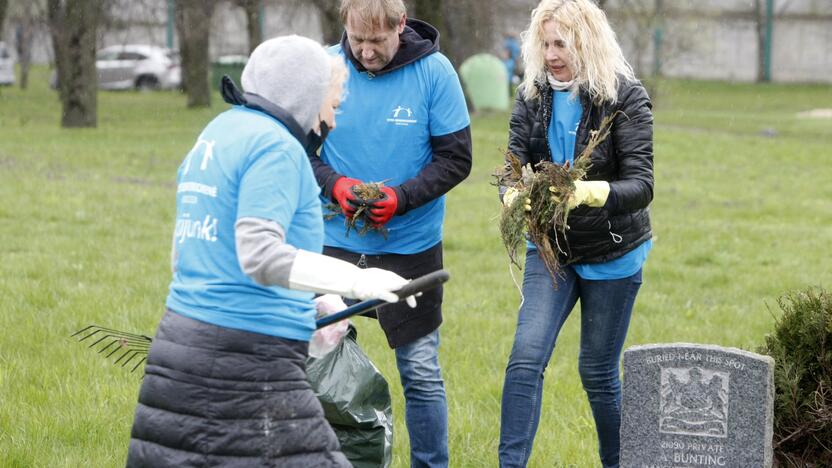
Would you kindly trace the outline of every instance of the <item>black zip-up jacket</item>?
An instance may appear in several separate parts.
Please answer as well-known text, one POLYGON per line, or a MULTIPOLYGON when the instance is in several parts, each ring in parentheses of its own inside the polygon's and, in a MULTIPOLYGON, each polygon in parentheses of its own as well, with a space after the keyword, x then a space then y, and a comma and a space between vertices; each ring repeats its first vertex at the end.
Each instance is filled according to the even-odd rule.
MULTIPOLYGON (((619 112, 614 119, 610 135, 597 146, 591 155, 591 165, 585 180, 603 180, 610 183, 610 195, 604 207, 594 208, 582 205, 571 211, 567 223, 569 227, 565 236, 559 232, 549 234, 558 236, 558 244, 565 253, 559 253, 560 264, 583 263, 603 263, 620 257, 652 237, 648 206, 653 197, 652 103, 640 82, 628 82, 622 78, 618 90, 618 100, 615 104, 593 102, 584 89, 579 92, 583 110, 577 133, 574 154, 577 159, 587 145, 592 130, 598 130, 603 117, 619 112)), ((553 91, 548 84, 538 83, 539 98, 527 102, 521 88, 518 92, 510 121, 509 151, 516 155, 523 164, 551 160, 547 136, 551 118, 553 91)))
MULTIPOLYGON (((472 146, 470 126, 449 134, 431 137, 430 141, 433 155, 432 160, 414 177, 397 186, 393 186, 398 199, 397 216, 440 197, 467 177, 470 172, 472 163, 472 146)), ((346 56, 360 73, 366 73, 376 76, 394 71, 429 55, 439 51, 439 33, 432 25, 416 19, 408 19, 404 30, 400 36, 400 43, 398 51, 389 64, 376 73, 367 71, 353 55, 345 33, 342 37, 341 46, 346 56)), ((310 152, 309 157, 317 181, 325 197, 332 199, 332 190, 336 181, 345 175, 337 173, 314 153, 310 152)))

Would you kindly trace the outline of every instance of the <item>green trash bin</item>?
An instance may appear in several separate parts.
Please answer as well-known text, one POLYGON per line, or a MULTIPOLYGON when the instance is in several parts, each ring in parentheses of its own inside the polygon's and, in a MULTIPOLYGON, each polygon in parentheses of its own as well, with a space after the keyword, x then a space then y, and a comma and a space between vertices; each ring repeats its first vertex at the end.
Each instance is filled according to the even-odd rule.
POLYGON ((215 89, 219 89, 222 76, 229 75, 239 87, 241 84, 241 75, 249 57, 242 55, 227 55, 218 57, 212 64, 212 83, 215 89))
POLYGON ((463 62, 459 70, 461 78, 466 87, 467 95, 476 111, 491 110, 504 111, 508 110, 510 105, 509 84, 506 67, 500 59, 490 54, 481 53, 470 57, 463 62))

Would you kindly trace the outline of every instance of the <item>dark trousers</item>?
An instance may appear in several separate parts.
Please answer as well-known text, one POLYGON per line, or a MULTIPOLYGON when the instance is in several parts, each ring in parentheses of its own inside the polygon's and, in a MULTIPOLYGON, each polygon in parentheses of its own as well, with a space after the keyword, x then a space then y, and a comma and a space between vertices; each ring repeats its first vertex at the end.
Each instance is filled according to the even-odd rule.
MULTIPOLYGON (((425 292, 417 300, 417 308, 411 308, 403 302, 387 305, 378 309, 377 317, 391 348, 396 348, 410 343, 436 330, 442 322, 441 307, 443 290, 441 286, 425 292)), ((443 268, 441 242, 426 250, 415 254, 401 255, 397 254, 367 255, 332 247, 325 247, 323 253, 349 262, 364 268, 380 268, 394 272, 407 279, 413 279, 443 268)))
MULTIPOLYGON (((439 363, 439 326, 442 320, 441 313, 442 287, 423 292, 417 299, 418 305, 414 310, 402 302, 385 306, 378 309, 377 317, 387 337, 389 345, 395 349, 397 366, 405 398, 405 415, 410 443, 410 465, 414 468, 443 468, 449 465, 448 440, 447 400, 439 363)), ((442 244, 438 244, 424 251, 410 255, 364 255, 335 248, 325 247, 324 253, 350 262, 365 268, 375 267, 392 271, 408 279, 413 279, 442 268, 442 244)))

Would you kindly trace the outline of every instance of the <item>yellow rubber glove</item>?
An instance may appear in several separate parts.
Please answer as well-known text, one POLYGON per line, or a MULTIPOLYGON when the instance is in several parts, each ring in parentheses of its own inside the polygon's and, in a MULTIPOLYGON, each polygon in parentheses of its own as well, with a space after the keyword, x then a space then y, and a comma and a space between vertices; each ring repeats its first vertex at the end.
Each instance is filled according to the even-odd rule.
POLYGON ((580 205, 586 205, 592 207, 602 207, 606 203, 610 190, 610 186, 608 182, 604 181, 579 181, 575 181, 575 190, 568 202, 569 208, 572 209, 580 205))
POLYGON ((509 187, 504 194, 502 200, 503 206, 510 207, 513 202, 519 194, 519 191, 513 187, 509 187))

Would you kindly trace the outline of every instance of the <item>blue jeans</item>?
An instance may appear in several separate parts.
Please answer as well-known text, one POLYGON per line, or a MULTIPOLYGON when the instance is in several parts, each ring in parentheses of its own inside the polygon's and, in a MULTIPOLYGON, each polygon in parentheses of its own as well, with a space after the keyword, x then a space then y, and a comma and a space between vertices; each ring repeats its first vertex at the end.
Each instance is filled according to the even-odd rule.
POLYGON ((613 280, 583 280, 569 267, 562 268, 556 290, 548 271, 535 250, 529 250, 527 254, 523 286, 524 301, 520 308, 517 329, 505 376, 502 399, 499 456, 501 467, 525 467, 528 461, 540 418, 544 372, 551 357, 560 330, 578 300, 581 300, 581 328, 579 362, 579 373, 594 417, 599 443, 599 454, 604 467, 619 467, 619 441, 621 389, 619 370, 619 362, 635 299, 641 283, 641 270, 629 278, 613 280))
POLYGON ((410 442, 411 467, 447 467, 449 462, 448 445, 448 423, 446 395, 438 361, 439 333, 438 329, 429 334, 410 343, 395 349, 396 359, 406 403, 406 421, 410 442))

